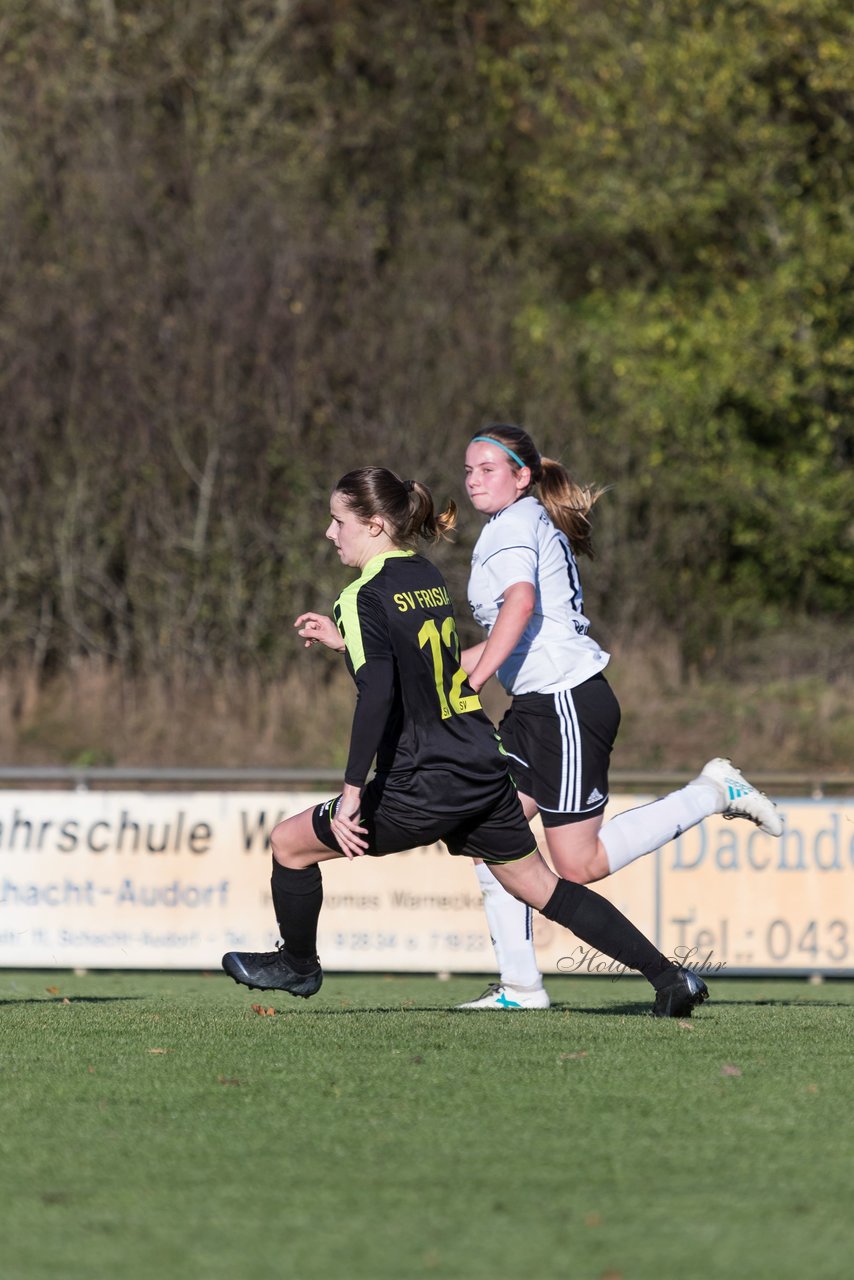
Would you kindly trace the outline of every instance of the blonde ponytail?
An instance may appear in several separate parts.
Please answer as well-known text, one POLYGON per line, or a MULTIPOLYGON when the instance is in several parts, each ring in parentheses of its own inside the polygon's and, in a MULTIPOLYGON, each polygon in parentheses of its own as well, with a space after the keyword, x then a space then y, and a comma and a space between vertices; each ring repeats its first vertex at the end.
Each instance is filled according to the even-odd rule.
POLYGON ((604 488, 583 486, 577 483, 562 464, 543 456, 540 460, 540 475, 537 483, 540 501, 554 524, 564 532, 576 555, 585 555, 592 558, 594 554, 592 543, 592 531, 589 514, 596 501, 605 492, 604 488))

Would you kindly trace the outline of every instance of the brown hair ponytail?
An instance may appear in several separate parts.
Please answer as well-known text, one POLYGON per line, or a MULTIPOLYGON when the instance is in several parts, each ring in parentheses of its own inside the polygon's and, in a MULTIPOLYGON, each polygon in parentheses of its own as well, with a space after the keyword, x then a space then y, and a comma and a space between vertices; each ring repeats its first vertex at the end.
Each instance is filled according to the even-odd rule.
POLYGON ((365 522, 378 515, 385 521, 389 535, 396 546, 410 547, 420 538, 433 542, 445 537, 456 525, 456 505, 451 501, 442 513, 436 512, 431 492, 422 482, 401 479, 392 471, 379 467, 363 467, 348 473, 337 482, 334 491, 342 495, 351 509, 365 522))

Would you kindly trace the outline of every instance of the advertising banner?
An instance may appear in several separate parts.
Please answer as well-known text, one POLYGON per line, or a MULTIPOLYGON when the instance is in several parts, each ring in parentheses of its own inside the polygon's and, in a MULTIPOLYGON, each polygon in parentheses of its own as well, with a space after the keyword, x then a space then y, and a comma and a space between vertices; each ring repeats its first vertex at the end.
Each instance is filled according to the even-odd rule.
MULTIPOLYGON (((48 791, 19 790, 0 793, 0 966, 49 968, 216 969, 226 949, 271 950, 277 938, 269 887, 269 835, 276 822, 326 798, 328 793, 48 791)), ((596 886, 667 953, 711 972, 854 974, 854 800, 797 800, 780 802, 787 829, 779 841, 764 835, 748 822, 711 819, 596 886)), ((437 845, 383 858, 325 863, 319 950, 327 971, 494 972, 495 964, 472 864, 437 845)), ((614 973, 609 960, 591 953, 568 932, 535 914, 535 940, 544 972, 614 973)), ((609 814, 645 802, 645 796, 614 797, 609 814)), ((538 821, 533 827, 544 848, 538 821)))

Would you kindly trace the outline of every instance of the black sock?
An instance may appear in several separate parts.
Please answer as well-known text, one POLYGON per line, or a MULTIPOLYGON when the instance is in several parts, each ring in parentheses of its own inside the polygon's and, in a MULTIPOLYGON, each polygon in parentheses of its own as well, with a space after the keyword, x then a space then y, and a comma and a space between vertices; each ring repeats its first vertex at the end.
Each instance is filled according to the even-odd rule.
POLYGON ((312 969, 317 963, 317 924, 323 900, 323 891, 320 867, 318 863, 303 869, 285 868, 273 859, 271 886, 275 914, 288 957, 299 971, 312 969))
POLYGON ((584 942, 629 968, 640 971, 655 988, 667 984, 677 967, 669 960, 609 901, 582 885, 559 879, 552 897, 540 913, 569 929, 584 942))

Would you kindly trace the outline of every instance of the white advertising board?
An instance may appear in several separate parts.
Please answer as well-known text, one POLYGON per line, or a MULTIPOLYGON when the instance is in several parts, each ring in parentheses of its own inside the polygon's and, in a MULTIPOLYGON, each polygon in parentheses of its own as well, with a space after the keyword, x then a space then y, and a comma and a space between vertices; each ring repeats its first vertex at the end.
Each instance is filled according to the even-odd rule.
MULTIPOLYGON (((216 969, 224 950, 270 950, 277 937, 269 890, 269 833, 278 820, 327 798, 327 793, 47 791, 0 792, 0 965, 7 967, 216 969)), ((854 799, 834 801, 788 800, 780 803, 787 827, 781 840, 768 838, 747 822, 712 819, 596 886, 666 952, 714 971, 854 973, 854 799)), ((494 960, 472 865, 438 845, 384 858, 325 863, 319 949, 325 970, 493 972, 494 960)), ((535 915, 535 939, 544 972, 608 972, 608 964, 559 927, 535 915)), ((642 796, 613 798, 610 813, 645 802, 642 796)))

